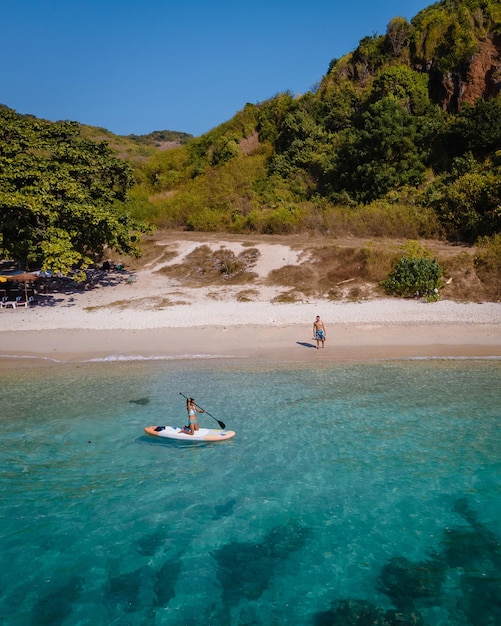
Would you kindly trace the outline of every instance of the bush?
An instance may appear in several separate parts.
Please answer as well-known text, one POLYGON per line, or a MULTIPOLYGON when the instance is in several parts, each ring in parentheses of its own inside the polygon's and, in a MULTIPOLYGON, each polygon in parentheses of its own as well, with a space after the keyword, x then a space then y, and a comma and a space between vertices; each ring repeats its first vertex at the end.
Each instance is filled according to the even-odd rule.
POLYGON ((436 260, 424 257, 419 258, 415 257, 403 256, 396 265, 394 269, 387 279, 381 283, 388 294, 403 297, 425 297, 429 301, 437 300, 439 296, 439 290, 442 286, 442 269, 436 260))

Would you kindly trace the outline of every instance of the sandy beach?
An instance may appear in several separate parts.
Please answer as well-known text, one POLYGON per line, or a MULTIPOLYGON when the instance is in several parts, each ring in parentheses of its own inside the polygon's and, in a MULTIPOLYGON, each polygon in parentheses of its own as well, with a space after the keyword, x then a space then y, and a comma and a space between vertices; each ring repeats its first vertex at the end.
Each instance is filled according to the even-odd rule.
MULTIPOLYGON (((184 285, 159 273, 154 263, 135 273, 131 282, 126 276, 114 277, 91 290, 51 294, 30 308, 4 309, 0 310, 0 358, 12 366, 13 357, 34 357, 60 361, 76 361, 97 358, 142 358, 251 357, 276 360, 299 361, 379 359, 409 357, 501 357, 501 303, 458 303, 445 300, 433 303, 415 300, 379 299, 357 302, 331 301, 318 298, 296 303, 271 303, 280 290, 266 284, 265 278, 272 269, 297 262, 301 253, 285 245, 262 245, 252 301, 239 301, 243 287, 227 285, 198 288, 184 285), (316 315, 321 315, 327 327, 327 341, 324 349, 317 350, 312 337, 312 325, 316 315)), ((177 247, 177 262, 197 243, 190 242, 188 247, 177 247)))

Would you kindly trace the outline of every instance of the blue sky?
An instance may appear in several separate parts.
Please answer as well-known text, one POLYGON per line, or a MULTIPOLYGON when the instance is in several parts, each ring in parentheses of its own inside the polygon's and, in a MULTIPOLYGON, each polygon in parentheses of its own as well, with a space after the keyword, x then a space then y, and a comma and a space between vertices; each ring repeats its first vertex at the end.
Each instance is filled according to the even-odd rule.
POLYGON ((327 72, 330 61, 352 51, 364 36, 384 33, 389 20, 398 15, 410 19, 433 1, 422 0, 247 0, 177 0, 14 0, 3 3, 0 24, 0 102, 22 113, 50 120, 73 120, 86 124, 103 127, 117 134, 146 134, 155 130, 177 130, 199 136, 229 119, 247 103, 258 103, 284 91, 300 94, 310 90, 327 72))

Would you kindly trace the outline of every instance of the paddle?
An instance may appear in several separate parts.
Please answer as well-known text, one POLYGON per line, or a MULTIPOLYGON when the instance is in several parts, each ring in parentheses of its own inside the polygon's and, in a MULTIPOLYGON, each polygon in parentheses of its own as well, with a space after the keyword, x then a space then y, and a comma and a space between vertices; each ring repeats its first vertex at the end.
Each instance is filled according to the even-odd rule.
MULTIPOLYGON (((198 408, 199 408, 205 412, 208 415, 218 422, 219 426, 223 429, 227 428, 226 427, 224 423, 216 418, 208 412, 198 405, 197 404, 198 408)), ((184 398, 189 399, 183 393, 179 392, 179 394, 183 396, 184 398)))

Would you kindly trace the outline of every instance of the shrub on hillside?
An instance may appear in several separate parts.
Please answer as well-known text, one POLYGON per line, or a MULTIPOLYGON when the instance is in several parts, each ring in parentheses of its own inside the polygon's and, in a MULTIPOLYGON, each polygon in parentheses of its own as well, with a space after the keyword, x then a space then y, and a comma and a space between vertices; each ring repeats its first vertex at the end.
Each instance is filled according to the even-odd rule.
POLYGON ((439 297, 439 290, 442 285, 442 269, 436 259, 432 259, 425 257, 415 257, 403 256, 398 262, 394 269, 386 280, 382 282, 382 286, 389 295, 394 295, 402 297, 424 297, 429 301, 437 300, 439 297))

